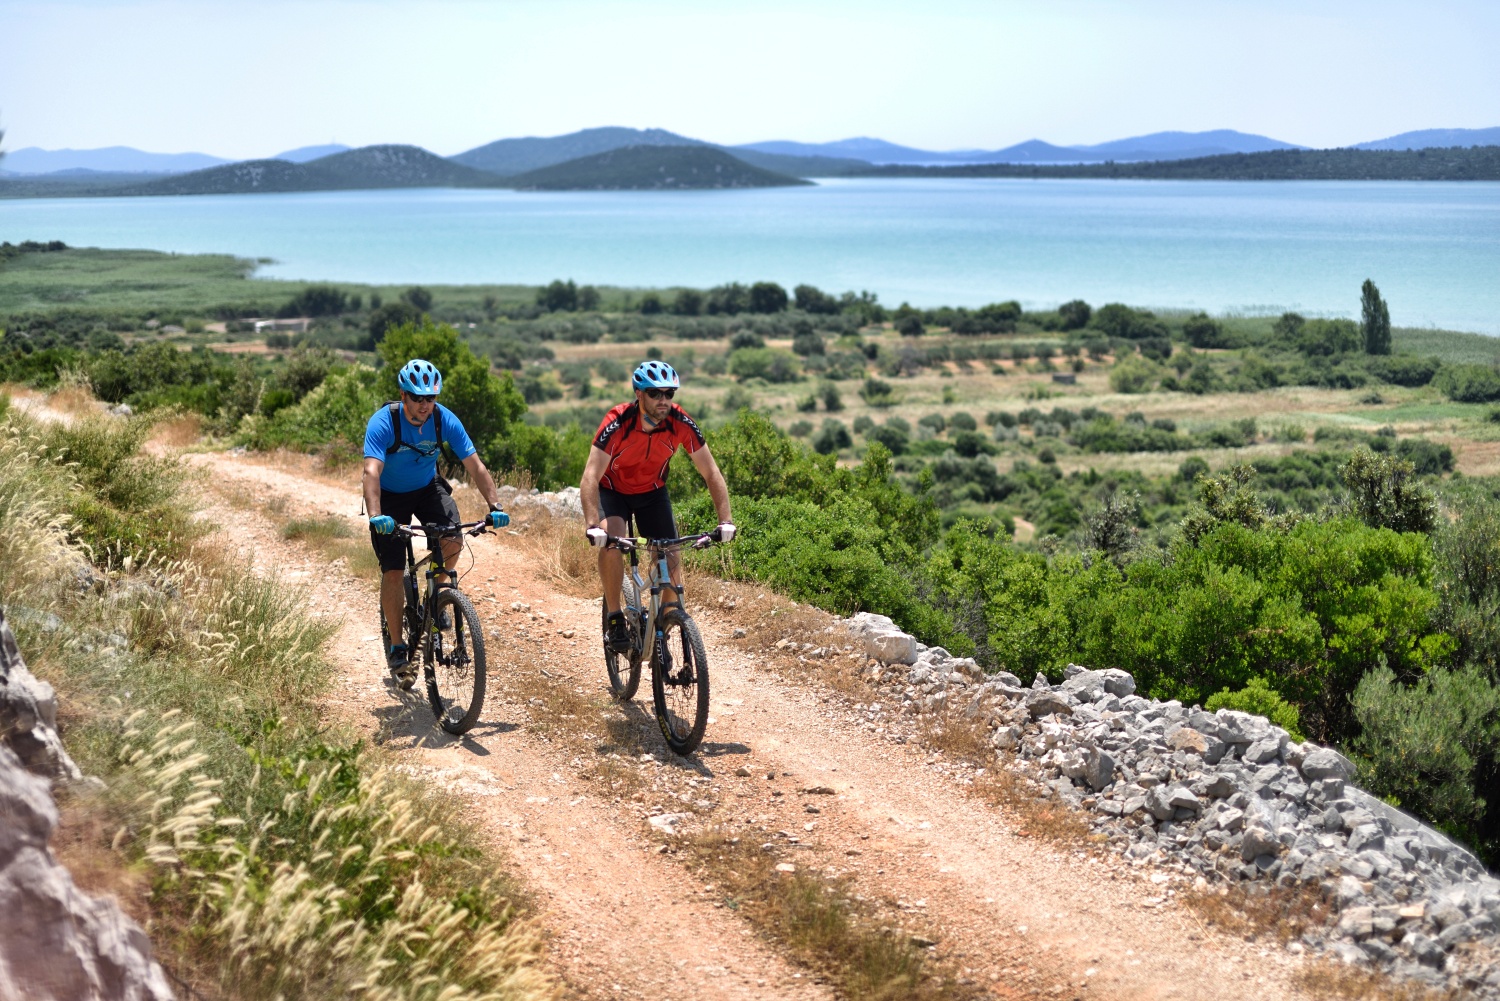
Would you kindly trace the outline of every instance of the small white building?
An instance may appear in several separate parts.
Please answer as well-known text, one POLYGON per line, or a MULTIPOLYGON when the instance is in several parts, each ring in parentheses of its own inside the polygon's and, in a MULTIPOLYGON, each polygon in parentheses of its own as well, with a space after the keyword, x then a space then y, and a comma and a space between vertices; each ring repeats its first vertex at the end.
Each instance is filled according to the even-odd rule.
POLYGON ((254 333, 263 334, 275 332, 304 333, 308 330, 311 322, 310 318, 302 318, 268 319, 254 321, 254 333))

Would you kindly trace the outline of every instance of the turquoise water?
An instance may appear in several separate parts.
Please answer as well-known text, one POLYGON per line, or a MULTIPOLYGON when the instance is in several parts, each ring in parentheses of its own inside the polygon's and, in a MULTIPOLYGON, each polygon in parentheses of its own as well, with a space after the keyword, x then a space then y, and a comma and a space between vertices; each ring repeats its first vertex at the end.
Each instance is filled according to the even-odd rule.
POLYGON ((824 180, 817 187, 719 192, 532 192, 429 190, 164 198, 0 201, 0 239, 64 239, 68 244, 233 254, 274 259, 265 276, 389 283, 540 283, 559 277, 619 286, 711 285, 729 281, 809 282, 830 291, 871 289, 887 304, 972 305, 1014 298, 1029 307, 1049 307, 1068 299, 1239 312, 1301 311, 1310 315, 1357 315, 1360 283, 1368 277, 1379 283, 1397 326, 1432 326, 1500 334, 1500 183, 1189 182, 985 179, 824 180))

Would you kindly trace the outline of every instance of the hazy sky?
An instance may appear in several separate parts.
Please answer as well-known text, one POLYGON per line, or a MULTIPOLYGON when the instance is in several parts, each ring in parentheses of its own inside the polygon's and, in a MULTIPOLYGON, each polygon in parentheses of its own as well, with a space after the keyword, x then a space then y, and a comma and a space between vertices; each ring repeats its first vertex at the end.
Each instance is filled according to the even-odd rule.
POLYGON ((160 152, 197 151, 246 158, 311 143, 412 142, 447 155, 505 136, 557 134, 597 125, 655 126, 726 144, 780 138, 815 142, 868 134, 927 148, 996 148, 1037 136, 1058 143, 1088 143, 1159 130, 1233 128, 1312 146, 1343 145, 1419 128, 1500 126, 1500 4, 1492 0, 1129 0, 838 2, 502 0, 0 0, 0 123, 7 148, 129 145, 160 152))

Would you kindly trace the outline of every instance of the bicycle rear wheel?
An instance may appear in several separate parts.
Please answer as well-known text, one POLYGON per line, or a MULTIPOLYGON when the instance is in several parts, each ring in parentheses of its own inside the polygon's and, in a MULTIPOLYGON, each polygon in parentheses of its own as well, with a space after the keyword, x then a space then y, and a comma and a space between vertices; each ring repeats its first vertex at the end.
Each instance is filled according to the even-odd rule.
POLYGON ((609 648, 607 640, 608 626, 608 614, 601 601, 605 661, 612 694, 620 702, 631 700, 637 692, 640 679, 642 642, 637 619, 640 602, 639 588, 628 573, 621 590, 632 650, 628 655, 616 653, 609 648))
POLYGON ((452 588, 443 588, 435 597, 432 609, 433 623, 442 623, 444 610, 448 611, 446 627, 434 626, 424 645, 425 674, 429 701, 439 723, 445 731, 455 734, 465 733, 473 726, 482 710, 486 687, 486 660, 483 632, 476 612, 467 596, 452 588))
POLYGON ((667 744, 677 754, 686 756, 698 748, 707 725, 709 701, 709 678, 705 648, 696 624, 682 610, 673 608, 661 615, 662 636, 658 638, 652 665, 652 678, 655 714, 667 744))

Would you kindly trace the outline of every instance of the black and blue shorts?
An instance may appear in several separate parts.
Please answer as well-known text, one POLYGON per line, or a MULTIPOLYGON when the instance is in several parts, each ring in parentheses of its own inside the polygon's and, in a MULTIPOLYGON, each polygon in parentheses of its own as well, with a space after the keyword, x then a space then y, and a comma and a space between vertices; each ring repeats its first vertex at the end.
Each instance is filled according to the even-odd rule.
MULTIPOLYGON (((460 523, 461 518, 456 504, 442 479, 435 479, 429 485, 414 491, 398 492, 382 490, 380 497, 381 513, 393 518, 397 525, 408 525, 414 515, 424 525, 448 525, 460 523)), ((371 529, 371 541, 383 572, 405 569, 406 540, 397 534, 379 535, 371 529)))

